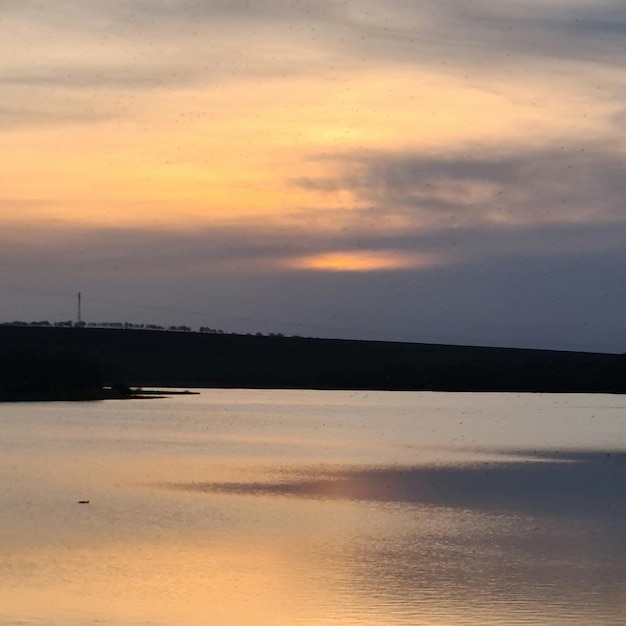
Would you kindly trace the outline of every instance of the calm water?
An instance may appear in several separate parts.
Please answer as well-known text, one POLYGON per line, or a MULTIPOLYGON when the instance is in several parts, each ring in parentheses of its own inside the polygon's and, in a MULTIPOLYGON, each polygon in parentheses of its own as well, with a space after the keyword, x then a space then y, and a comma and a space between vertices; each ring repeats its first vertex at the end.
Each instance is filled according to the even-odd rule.
POLYGON ((329 626, 543 624, 626 624, 626 398, 620 396, 208 390, 197 396, 162 400, 0 405, 0 624, 49 626, 106 625, 329 626))

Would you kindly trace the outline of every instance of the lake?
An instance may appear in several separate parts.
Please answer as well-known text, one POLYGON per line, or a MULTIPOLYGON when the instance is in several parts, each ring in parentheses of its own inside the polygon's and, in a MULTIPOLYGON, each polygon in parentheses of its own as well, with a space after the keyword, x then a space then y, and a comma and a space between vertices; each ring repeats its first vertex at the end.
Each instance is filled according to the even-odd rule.
POLYGON ((204 390, 198 395, 161 399, 88 403, 0 404, 0 624, 50 626, 116 625, 331 626, 546 624, 622 624, 626 623, 626 400, 624 396, 264 390, 204 390))

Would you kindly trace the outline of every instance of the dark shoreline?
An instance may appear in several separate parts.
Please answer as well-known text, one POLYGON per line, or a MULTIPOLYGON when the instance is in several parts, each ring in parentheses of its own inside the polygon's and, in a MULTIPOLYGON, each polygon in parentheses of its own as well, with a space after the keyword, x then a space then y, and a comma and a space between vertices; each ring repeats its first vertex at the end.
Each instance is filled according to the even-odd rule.
POLYGON ((131 389, 126 392, 121 392, 108 387, 100 389, 84 390, 68 390, 57 393, 38 393, 7 395, 0 396, 0 403, 58 402, 93 402, 109 400, 147 400, 164 398, 176 395, 198 395, 199 392, 187 390, 157 389, 131 389))
MULTIPOLYGON (((626 393, 626 355, 530 349, 304 338, 292 337, 91 328, 55 328, 0 325, 0 397, 66 396, 62 399, 106 399, 113 396, 101 393, 102 387, 190 389, 199 388, 395 390, 418 391, 586 393, 626 393), (14 363, 27 354, 34 369, 48 370, 56 376, 66 375, 62 384, 9 390, 3 380, 17 380, 14 363), (82 379, 91 372, 91 379, 70 382, 70 366, 82 379), (85 393, 101 397, 84 398, 85 393)), ((33 368, 27 364, 22 368, 28 375, 33 368)), ((47 373, 39 371, 40 379, 47 373)))

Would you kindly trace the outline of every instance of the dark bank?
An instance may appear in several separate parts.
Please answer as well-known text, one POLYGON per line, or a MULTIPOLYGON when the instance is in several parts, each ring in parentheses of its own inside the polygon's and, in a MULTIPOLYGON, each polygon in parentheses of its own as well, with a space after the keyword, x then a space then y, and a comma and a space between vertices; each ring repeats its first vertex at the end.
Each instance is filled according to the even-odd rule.
POLYGON ((6 400, 20 395, 22 399, 98 399, 102 397, 124 397, 126 389, 134 387, 208 387, 471 391, 625 393, 626 389, 626 355, 525 349, 264 336, 92 328, 53 328, 0 325, 0 397, 6 400))

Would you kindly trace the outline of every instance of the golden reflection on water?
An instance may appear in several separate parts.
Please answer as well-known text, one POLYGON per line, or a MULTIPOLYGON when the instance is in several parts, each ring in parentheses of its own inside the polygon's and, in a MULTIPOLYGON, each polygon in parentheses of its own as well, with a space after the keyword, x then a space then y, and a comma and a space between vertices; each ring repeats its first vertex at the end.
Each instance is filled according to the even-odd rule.
MULTIPOLYGON (((233 392, 208 392, 188 403, 71 405, 2 407, 0 427, 0 623, 26 626, 141 625, 375 626, 513 624, 622 624, 626 613, 626 543, 623 534, 626 463, 623 456, 580 452, 539 454, 530 449, 512 457, 486 445, 472 453, 425 440, 423 433, 436 429, 446 397, 383 395, 357 399, 352 406, 346 395, 305 393, 298 414, 296 394, 233 392), (360 411, 378 401, 384 422, 360 411), (219 418, 230 401, 238 417, 219 418), (405 418, 418 406, 414 433, 405 418), (402 434, 400 440, 387 434, 395 425, 402 434), (254 399, 242 410, 241 397, 254 399)), ((484 397, 475 404, 478 421, 485 421, 488 401, 484 397)), ((504 421, 501 400, 493 423, 504 421)))
MULTIPOLYGON (((253 497, 233 496, 230 502, 198 502, 186 495, 177 503, 167 495, 163 504, 179 508, 173 515, 188 522, 184 530, 168 523, 145 524, 139 533, 136 519, 109 529, 109 535, 75 535, 70 542, 64 532, 46 547, 23 549, 3 560, 3 587, 0 617, 18 618, 27 624, 216 624, 305 625, 444 624, 617 623, 603 620, 591 584, 581 598, 569 591, 581 592, 579 573, 569 571, 562 552, 548 548, 544 556, 504 538, 531 532, 546 546, 558 529, 550 522, 437 508, 328 502, 316 503, 285 499, 264 503, 253 497), (211 506, 226 508, 224 517, 211 519, 211 506), (540 617, 548 621, 537 622, 537 601, 542 600, 540 617)), ((623 583, 613 581, 614 600, 607 594, 606 616, 620 615, 614 599, 622 597, 623 583)), ((574 565, 592 570, 600 563, 584 557, 574 565)))
POLYGON ((61 554, 54 550, 40 552, 15 566, 29 569, 28 582, 10 594, 3 604, 3 612, 32 619, 47 619, 49 623, 68 624, 68 618, 78 622, 96 619, 103 623, 187 624, 248 624, 283 624, 293 623, 295 614, 291 599, 298 584, 280 557, 280 553, 266 546, 247 545, 243 546, 221 545, 215 542, 187 543, 178 538, 175 542, 137 538, 137 544, 106 542, 101 546, 68 549, 61 554))

